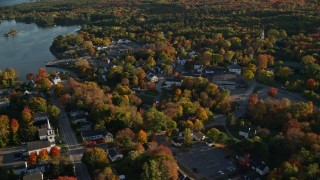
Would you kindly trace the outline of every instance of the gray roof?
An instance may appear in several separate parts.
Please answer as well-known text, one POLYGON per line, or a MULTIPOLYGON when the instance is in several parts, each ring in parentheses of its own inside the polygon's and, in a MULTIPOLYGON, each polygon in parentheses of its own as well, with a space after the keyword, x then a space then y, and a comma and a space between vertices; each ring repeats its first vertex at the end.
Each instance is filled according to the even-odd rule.
POLYGON ((198 131, 194 131, 193 134, 195 136, 200 139, 204 137, 205 136, 202 132, 198 131))
POLYGON ((43 129, 38 129, 38 132, 39 136, 46 136, 47 134, 47 128, 41 128, 43 129))
POLYGON ((229 66, 229 69, 241 69, 241 67, 237 64, 233 64, 229 66))
POLYGON ((24 176, 23 175, 23 180, 42 180, 43 178, 43 174, 41 172, 37 172, 32 174, 28 174, 24 176))
POLYGON ((28 151, 38 150, 39 149, 43 149, 51 146, 51 145, 50 141, 31 141, 33 142, 29 142, 28 141, 27 146, 28 151))

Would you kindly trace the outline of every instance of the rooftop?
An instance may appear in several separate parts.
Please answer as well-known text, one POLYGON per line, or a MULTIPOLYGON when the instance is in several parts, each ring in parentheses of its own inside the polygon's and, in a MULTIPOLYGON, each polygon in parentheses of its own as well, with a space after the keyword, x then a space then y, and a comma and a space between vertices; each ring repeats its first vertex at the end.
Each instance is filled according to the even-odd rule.
POLYGON ((46 148, 51 146, 51 145, 50 141, 31 141, 33 142, 29 142, 28 141, 27 146, 28 151, 30 151, 46 148))
POLYGON ((24 175, 23 178, 23 180, 42 180, 43 178, 43 174, 40 172, 36 172, 36 173, 24 175))

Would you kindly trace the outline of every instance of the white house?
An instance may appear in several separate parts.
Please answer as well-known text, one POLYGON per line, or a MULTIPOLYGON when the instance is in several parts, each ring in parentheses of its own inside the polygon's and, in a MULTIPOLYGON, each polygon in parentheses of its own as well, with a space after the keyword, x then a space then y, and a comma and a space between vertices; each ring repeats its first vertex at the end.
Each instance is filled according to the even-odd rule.
POLYGON ((31 141, 33 142, 28 142, 27 145, 27 150, 29 155, 34 152, 37 154, 39 154, 40 150, 45 149, 49 152, 50 152, 51 147, 55 146, 55 144, 53 144, 49 141, 31 141))
POLYGON ((112 148, 107 150, 108 151, 108 155, 110 159, 112 162, 117 161, 123 159, 123 154, 121 154, 116 148, 112 148))
POLYGON ((41 125, 38 129, 38 133, 40 141, 41 140, 47 140, 51 142, 52 143, 56 142, 55 141, 55 135, 54 131, 51 126, 48 118, 46 124, 41 125))
POLYGON ((151 73, 149 75, 148 73, 147 79, 152 82, 154 83, 158 81, 158 77, 151 73))
POLYGON ((5 98, 1 98, 3 99, 0 99, 0 109, 4 109, 10 106, 10 102, 9 99, 5 98))
POLYGON ((55 75, 51 75, 50 80, 51 80, 54 85, 55 83, 55 85, 61 82, 61 79, 59 75, 57 74, 55 75))
POLYGON ((113 140, 113 135, 111 133, 104 131, 84 131, 86 132, 82 132, 81 135, 83 139, 84 140, 88 141, 103 140, 106 142, 112 142, 113 140))
POLYGON ((234 74, 241 75, 241 67, 237 64, 236 63, 232 64, 229 68, 229 72, 236 73, 234 74))

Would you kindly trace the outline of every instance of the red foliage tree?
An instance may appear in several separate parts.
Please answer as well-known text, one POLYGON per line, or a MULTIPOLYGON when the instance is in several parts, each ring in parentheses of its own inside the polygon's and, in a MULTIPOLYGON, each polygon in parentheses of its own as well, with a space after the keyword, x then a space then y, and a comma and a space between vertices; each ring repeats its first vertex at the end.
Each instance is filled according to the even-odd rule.
POLYGON ((273 97, 277 96, 278 92, 278 89, 274 87, 270 87, 268 91, 268 95, 273 97))
POLYGON ((40 68, 38 73, 36 81, 38 82, 47 77, 46 69, 44 68, 40 68))
POLYGON ((258 101, 259 100, 258 95, 259 94, 256 93, 252 94, 249 96, 248 103, 251 104, 256 104, 258 101))
POLYGON ((17 132, 19 128, 19 124, 17 120, 13 118, 12 120, 11 118, 10 126, 13 133, 13 134, 17 133, 17 132))
POLYGON ((54 147, 51 147, 50 151, 50 155, 52 159, 59 158, 60 156, 60 151, 58 147, 56 146, 52 146, 54 147))
POLYGON ((307 86, 309 89, 313 89, 317 84, 317 82, 313 79, 311 78, 307 80, 307 86))
POLYGON ((293 119, 294 120, 291 120, 285 123, 283 127, 283 130, 285 134, 289 129, 295 129, 299 130, 301 129, 301 125, 297 120, 293 119))
POLYGON ((35 165, 37 162, 37 154, 34 152, 32 153, 28 156, 28 164, 31 165, 35 165))

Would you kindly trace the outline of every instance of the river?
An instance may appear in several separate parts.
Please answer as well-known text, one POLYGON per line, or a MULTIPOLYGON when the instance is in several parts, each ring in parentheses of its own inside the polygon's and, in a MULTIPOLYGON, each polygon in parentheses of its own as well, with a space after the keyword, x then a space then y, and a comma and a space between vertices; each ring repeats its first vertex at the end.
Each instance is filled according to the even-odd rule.
POLYGON ((29 0, 0 0, 0 7, 3 6, 10 6, 23 3, 28 3, 31 1, 29 0))
POLYGON ((59 35, 64 35, 70 33, 74 33, 80 29, 80 26, 58 26, 46 28, 38 27, 37 25, 33 24, 18 23, 14 20, 9 21, 2 21, 0 25, 0 69, 3 70, 8 67, 14 68, 19 74, 20 80, 25 80, 25 75, 30 72, 37 73, 40 67, 45 67, 45 63, 56 59, 51 53, 49 49, 53 41, 53 39, 59 35), (16 29, 18 33, 14 36, 8 37, 3 37, 3 34, 9 31, 11 28, 16 29))

